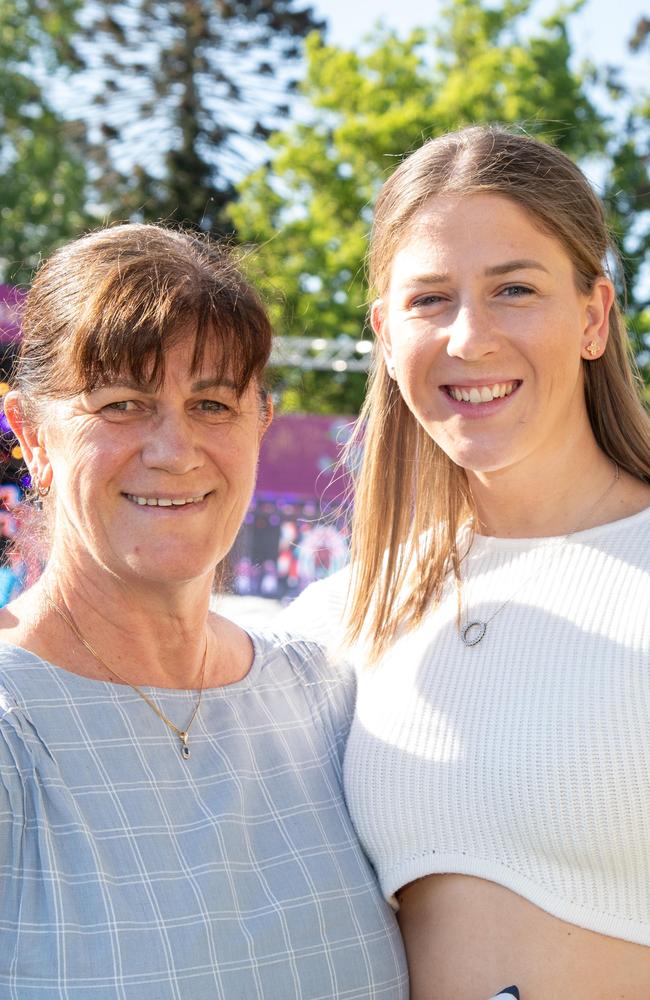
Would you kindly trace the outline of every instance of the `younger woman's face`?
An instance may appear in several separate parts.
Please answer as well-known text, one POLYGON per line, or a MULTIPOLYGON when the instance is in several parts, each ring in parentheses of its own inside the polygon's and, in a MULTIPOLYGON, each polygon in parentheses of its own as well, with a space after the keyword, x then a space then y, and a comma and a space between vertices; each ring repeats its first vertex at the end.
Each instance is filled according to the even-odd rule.
POLYGON ((560 243, 537 228, 529 215, 512 200, 493 194, 433 197, 420 211, 393 260, 387 292, 372 308, 372 323, 407 404, 425 430, 457 465, 474 472, 491 472, 524 463, 543 463, 560 445, 581 447, 590 431, 584 396, 581 359, 590 357, 586 347, 595 341, 601 354, 606 342, 608 315, 613 295, 610 282, 600 277, 588 295, 578 291, 571 260, 560 243))

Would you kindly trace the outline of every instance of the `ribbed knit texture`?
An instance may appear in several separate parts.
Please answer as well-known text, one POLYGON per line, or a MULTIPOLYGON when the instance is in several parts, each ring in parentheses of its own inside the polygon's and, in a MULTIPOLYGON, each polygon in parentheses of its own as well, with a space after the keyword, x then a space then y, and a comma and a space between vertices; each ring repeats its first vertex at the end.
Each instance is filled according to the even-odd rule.
MULTIPOLYGON (((484 878, 507 887, 560 919, 605 934, 650 946, 650 511, 562 539, 476 538, 465 566, 464 619, 488 618, 506 601, 477 647, 465 648, 458 633, 456 592, 450 587, 441 606, 415 631, 403 635, 375 668, 359 668, 358 704, 345 759, 346 796, 356 827, 389 899, 401 886, 430 873, 456 872, 484 878)), ((342 603, 343 578, 308 591, 290 613, 304 633, 324 637, 324 624, 329 616, 329 636, 342 603)), ((293 625, 287 614, 282 627, 293 625)))

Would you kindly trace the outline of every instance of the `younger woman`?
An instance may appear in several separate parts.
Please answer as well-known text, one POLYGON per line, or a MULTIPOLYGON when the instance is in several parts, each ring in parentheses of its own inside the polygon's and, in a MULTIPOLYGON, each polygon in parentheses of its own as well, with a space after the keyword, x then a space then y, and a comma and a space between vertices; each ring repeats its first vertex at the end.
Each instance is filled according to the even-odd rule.
MULTIPOLYGON (((378 873, 385 894, 398 908, 411 974, 413 1000, 476 1000, 505 982, 517 982, 523 1000, 647 1000, 650 991, 650 423, 642 405, 609 270, 614 258, 600 203, 581 172, 566 156, 546 144, 498 128, 474 127, 431 141, 404 161, 384 186, 377 204, 370 257, 377 358, 360 424, 366 451, 356 493, 347 623, 355 659, 360 663, 358 704, 345 759, 347 800, 357 829, 378 873)), ((329 637, 345 603, 345 580, 332 578, 307 590, 284 619, 306 631, 329 637)))

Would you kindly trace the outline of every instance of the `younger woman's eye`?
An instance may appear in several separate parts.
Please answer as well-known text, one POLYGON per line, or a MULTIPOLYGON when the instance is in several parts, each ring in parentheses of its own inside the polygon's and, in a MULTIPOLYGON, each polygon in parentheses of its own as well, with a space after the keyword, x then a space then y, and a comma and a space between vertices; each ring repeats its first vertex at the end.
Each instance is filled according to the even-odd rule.
POLYGON ((502 291, 502 294, 508 297, 522 297, 533 294, 533 289, 527 286, 519 285, 507 285, 502 291))
POLYGON ((432 293, 416 298, 411 304, 412 308, 425 307, 431 305, 435 305, 445 300, 442 296, 432 293))

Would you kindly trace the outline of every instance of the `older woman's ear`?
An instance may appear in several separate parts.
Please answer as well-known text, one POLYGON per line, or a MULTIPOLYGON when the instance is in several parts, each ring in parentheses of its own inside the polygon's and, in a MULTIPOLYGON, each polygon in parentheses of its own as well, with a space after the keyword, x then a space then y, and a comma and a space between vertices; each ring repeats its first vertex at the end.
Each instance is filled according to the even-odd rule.
POLYGON ((263 388, 262 413, 260 440, 261 440, 272 422, 274 414, 274 406, 271 394, 268 390, 264 389, 263 388))
POLYGON ((4 411, 8 424, 19 442, 25 463, 35 484, 46 489, 52 483, 52 470, 46 448, 44 430, 26 415, 22 397, 19 392, 12 390, 4 398, 4 411))

